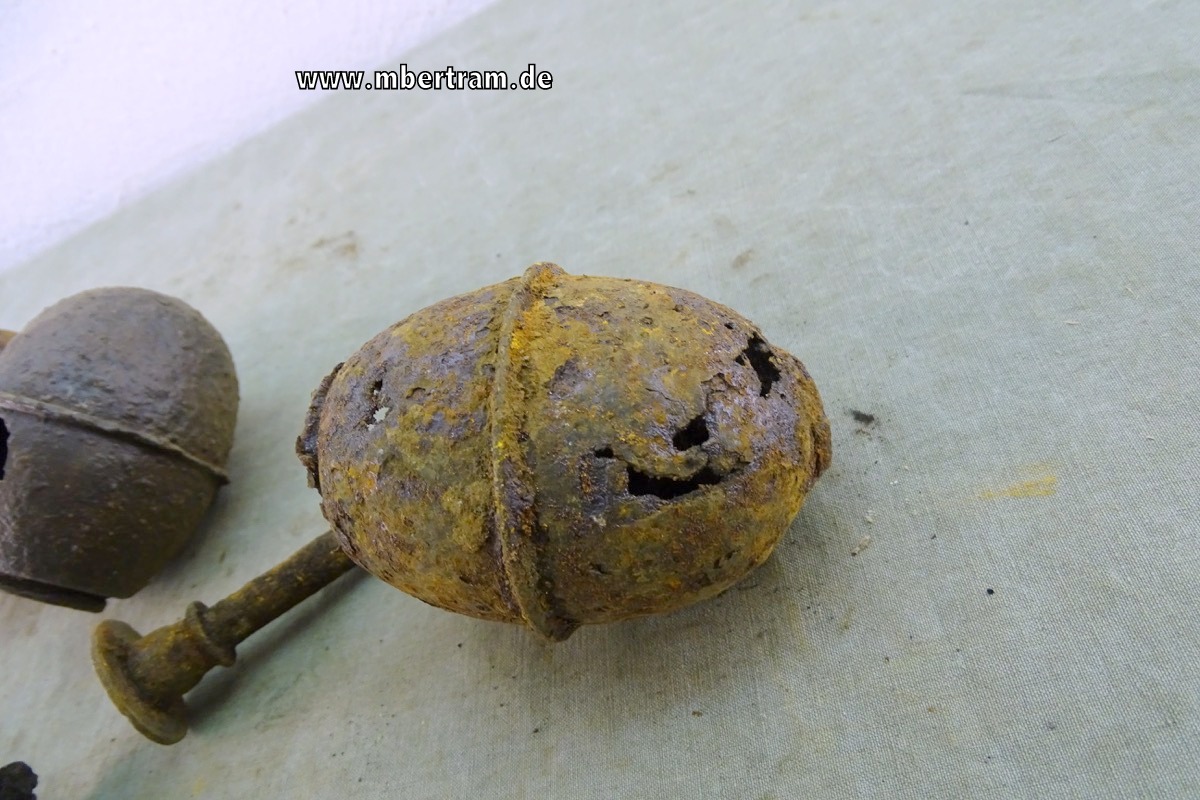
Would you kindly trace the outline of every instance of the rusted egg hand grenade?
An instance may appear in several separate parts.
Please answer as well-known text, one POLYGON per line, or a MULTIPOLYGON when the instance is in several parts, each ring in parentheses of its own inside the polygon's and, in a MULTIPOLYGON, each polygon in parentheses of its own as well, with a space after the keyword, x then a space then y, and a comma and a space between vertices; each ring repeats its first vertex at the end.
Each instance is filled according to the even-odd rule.
POLYGON ((328 375, 315 394, 297 449, 333 529, 277 568, 210 609, 193 603, 185 620, 142 637, 122 623, 104 623, 96 631, 93 654, 99 673, 115 702, 143 733, 166 744, 187 732, 182 697, 215 664, 233 664, 236 643, 355 564, 379 578, 431 604, 480 618, 525 624, 553 640, 563 640, 582 624, 611 622, 684 607, 727 589, 768 557, 831 458, 830 433, 816 387, 798 359, 767 344, 759 329, 733 311, 690 292, 644 282, 570 275, 544 262, 517 278, 430 306, 381 333, 328 375))
POLYGON ((42 601, 90 611, 101 611, 108 597, 129 597, 143 587, 192 535, 225 478, 224 465, 232 444, 238 399, 237 380, 229 350, 215 329, 195 310, 176 299, 140 288, 105 288, 76 294, 43 311, 21 333, 0 336, 0 589, 42 601))

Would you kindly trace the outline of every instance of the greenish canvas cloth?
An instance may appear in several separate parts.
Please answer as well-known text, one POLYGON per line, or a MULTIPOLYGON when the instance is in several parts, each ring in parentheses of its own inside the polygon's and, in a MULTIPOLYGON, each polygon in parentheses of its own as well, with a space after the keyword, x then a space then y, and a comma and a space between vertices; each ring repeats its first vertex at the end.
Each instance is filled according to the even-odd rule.
POLYGON ((108 704, 87 663, 92 616, 0 597, 0 760, 28 760, 47 797, 767 798, 1188 797, 1200 796, 1200 633, 1196 622, 1197 414, 1200 174, 1200 5, 1186 2, 968 2, 562 4, 501 2, 403 59, 411 68, 524 69, 531 61, 554 74, 552 90, 521 92, 341 92, 0 279, 0 322, 14 329, 57 298, 91 286, 134 283, 178 296, 200 309, 227 337, 241 376, 242 402, 228 485, 198 539, 148 590, 106 612, 145 631, 177 618, 191 599, 215 601, 325 529, 293 447, 312 390, 331 367, 383 327, 436 300, 519 274, 532 261, 555 260, 571 272, 641 278, 685 287, 734 307, 807 364, 822 391, 834 431, 834 461, 772 559, 737 588, 706 604, 665 617, 582 631, 563 644, 430 608, 371 578, 347 578, 244 645, 238 666, 212 674, 189 698, 196 710, 189 738, 168 749, 141 740, 108 704))

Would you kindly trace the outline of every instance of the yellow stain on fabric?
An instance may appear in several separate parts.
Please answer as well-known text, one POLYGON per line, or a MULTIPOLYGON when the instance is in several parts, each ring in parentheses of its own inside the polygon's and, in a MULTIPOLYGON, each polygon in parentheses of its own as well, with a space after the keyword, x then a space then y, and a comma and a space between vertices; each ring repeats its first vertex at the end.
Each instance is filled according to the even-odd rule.
POLYGON ((1017 483, 998 490, 987 490, 980 493, 979 498, 987 500, 1002 499, 1006 498, 1023 499, 1050 496, 1056 493, 1057 476, 1050 475, 1017 483))

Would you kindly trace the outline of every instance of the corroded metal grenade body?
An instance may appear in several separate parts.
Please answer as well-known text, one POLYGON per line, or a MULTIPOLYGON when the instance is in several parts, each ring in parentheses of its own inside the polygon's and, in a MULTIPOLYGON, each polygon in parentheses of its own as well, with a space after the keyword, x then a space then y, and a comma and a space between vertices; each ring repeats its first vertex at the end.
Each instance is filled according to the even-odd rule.
POLYGON ((45 310, 0 350, 0 589, 52 603, 99 611, 108 597, 127 597, 138 591, 191 536, 225 478, 224 465, 232 443, 238 398, 237 378, 229 351, 218 333, 197 311, 176 299, 140 288, 105 288, 74 295, 45 310))
POLYGON ((316 392, 298 448, 341 546, 357 564, 387 582, 433 605, 485 619, 525 623, 551 639, 564 639, 581 624, 608 622, 677 609, 725 590, 768 557, 831 456, 830 432, 816 387, 798 359, 768 344, 758 328, 732 310, 687 291, 640 281, 567 275, 553 264, 537 264, 520 277, 430 306, 381 333, 333 371, 316 392))

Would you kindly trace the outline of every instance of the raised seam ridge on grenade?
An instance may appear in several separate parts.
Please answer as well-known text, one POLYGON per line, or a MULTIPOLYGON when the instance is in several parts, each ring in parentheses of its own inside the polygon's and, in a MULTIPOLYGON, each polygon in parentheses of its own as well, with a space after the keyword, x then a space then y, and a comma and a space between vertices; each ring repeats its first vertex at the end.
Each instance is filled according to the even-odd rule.
POLYGON ((47 420, 52 420, 136 444, 184 461, 205 471, 221 485, 229 484, 228 475, 223 469, 203 459, 170 440, 127 427, 123 424, 58 404, 0 391, 0 410, 14 411, 47 420))
POLYGON ((564 616, 557 604, 547 575, 543 574, 532 476, 523 455, 518 432, 524 428, 525 390, 520 381, 520 360, 523 350, 518 335, 524 313, 548 292, 566 272, 553 263, 542 262, 528 269, 508 301, 498 339, 496 368, 490 401, 493 514, 502 552, 504 574, 525 621, 542 635, 554 640, 566 639, 578 628, 579 623, 564 616))

